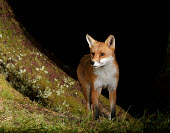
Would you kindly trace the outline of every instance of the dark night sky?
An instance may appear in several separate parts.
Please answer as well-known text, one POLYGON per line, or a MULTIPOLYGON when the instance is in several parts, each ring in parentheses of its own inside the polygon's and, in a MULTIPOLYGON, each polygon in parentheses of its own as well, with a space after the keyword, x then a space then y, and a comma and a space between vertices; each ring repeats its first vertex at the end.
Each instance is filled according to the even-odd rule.
POLYGON ((85 37, 87 33, 95 39, 99 41, 104 41, 112 33, 116 39, 116 55, 120 68, 120 79, 118 91, 118 103, 121 104, 140 104, 158 103, 160 99, 158 99, 154 95, 154 91, 151 87, 151 82, 159 71, 161 71, 166 52, 168 35, 168 25, 166 21, 166 10, 159 7, 153 4, 147 6, 139 4, 129 4, 125 6, 121 5, 118 6, 111 3, 102 3, 94 4, 85 2, 77 3, 70 2, 70 3, 58 1, 58 3, 55 1, 53 2, 29 0, 20 1, 14 0, 9 0, 17 18, 32 36, 45 48, 51 52, 65 64, 72 66, 75 70, 82 56, 89 53, 89 49, 85 37))

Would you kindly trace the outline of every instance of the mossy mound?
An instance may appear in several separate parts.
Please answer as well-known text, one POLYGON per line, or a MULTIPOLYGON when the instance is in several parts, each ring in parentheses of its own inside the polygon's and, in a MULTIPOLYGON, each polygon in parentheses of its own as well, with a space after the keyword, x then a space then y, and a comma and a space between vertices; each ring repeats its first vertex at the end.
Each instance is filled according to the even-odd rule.
MULTIPOLYGON (((14 88, 25 96, 29 97, 31 100, 35 100, 39 101, 45 105, 53 108, 54 110, 67 113, 71 113, 77 115, 86 114, 84 97, 81 91, 81 88, 78 81, 75 80, 69 76, 44 54, 40 51, 35 43, 32 38, 28 37, 28 33, 25 30, 16 20, 13 12, 6 1, 0 0, 0 73, 4 73, 5 77, 10 84, 14 88)), ((109 100, 102 96, 100 98, 100 104, 104 109, 105 112, 101 112, 107 114, 108 114, 109 106, 109 100)), ((117 114, 123 114, 121 113, 127 114, 119 107, 117 107, 117 114)))
POLYGON ((78 82, 69 77, 69 76, 58 67, 34 46, 30 40, 25 36, 24 32, 27 32, 20 28, 20 24, 15 20, 15 17, 11 9, 8 4, 4 1, 0 1, 0 24, 1 22, 0 29, 0 72, 4 74, 6 78, 14 88, 31 99, 38 99, 46 105, 49 105, 53 107, 60 108, 57 106, 63 105, 67 107, 68 111, 77 112, 72 108, 78 108, 84 113, 84 108, 81 102, 83 98, 82 94, 81 94, 78 82), (74 102, 72 103, 70 102, 70 98, 74 102))

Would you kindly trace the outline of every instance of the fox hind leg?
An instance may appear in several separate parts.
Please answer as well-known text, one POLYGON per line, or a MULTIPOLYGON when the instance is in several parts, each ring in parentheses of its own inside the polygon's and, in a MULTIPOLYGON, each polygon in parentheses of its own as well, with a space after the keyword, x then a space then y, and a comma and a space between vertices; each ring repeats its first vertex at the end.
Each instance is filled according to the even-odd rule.
POLYGON ((82 85, 83 93, 84 96, 86 101, 86 105, 87 115, 90 111, 91 107, 91 93, 90 86, 89 85, 81 84, 82 85))

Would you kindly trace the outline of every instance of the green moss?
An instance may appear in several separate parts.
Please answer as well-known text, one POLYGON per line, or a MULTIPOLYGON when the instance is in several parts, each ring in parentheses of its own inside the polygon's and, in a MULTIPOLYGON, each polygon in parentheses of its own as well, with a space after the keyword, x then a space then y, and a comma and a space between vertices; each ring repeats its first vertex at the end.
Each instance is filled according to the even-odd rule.
POLYGON ((99 101, 101 101, 104 105, 109 106, 110 106, 110 104, 107 98, 102 95, 99 97, 99 101))
POLYGON ((4 75, 2 74, 0 74, 0 96, 1 100, 5 101, 6 100, 11 100, 11 102, 16 102, 16 101, 21 103, 28 102, 26 103, 31 103, 31 100, 30 102, 29 98, 24 97, 23 95, 11 87, 11 86, 5 79, 4 75))
POLYGON ((83 114, 87 114, 86 113, 85 107, 81 104, 81 101, 79 101, 75 98, 71 96, 70 96, 68 97, 67 98, 67 102, 70 108, 70 111, 74 113, 75 115, 79 116, 83 114))
POLYGON ((15 94, 11 93, 11 87, 10 86, 7 82, 2 74, 0 74, 0 97, 4 99, 14 99, 14 95, 15 94))

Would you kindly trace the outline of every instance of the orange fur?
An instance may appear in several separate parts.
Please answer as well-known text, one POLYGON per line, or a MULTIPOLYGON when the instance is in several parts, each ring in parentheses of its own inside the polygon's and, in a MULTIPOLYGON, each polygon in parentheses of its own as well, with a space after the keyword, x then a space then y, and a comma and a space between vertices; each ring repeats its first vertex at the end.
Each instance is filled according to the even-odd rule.
POLYGON ((82 89, 86 102, 87 113, 89 113, 91 105, 90 105, 92 101, 93 115, 94 120, 99 118, 98 104, 98 100, 101 93, 102 88, 108 88, 109 92, 109 96, 111 111, 111 117, 112 119, 115 115, 116 97, 116 91, 119 78, 119 69, 117 61, 116 61, 114 52, 115 48, 115 41, 113 36, 112 35, 107 38, 105 42, 98 42, 88 35, 86 36, 89 44, 91 54, 85 55, 81 60, 79 65, 77 69, 77 75, 80 83, 82 87, 82 89))

